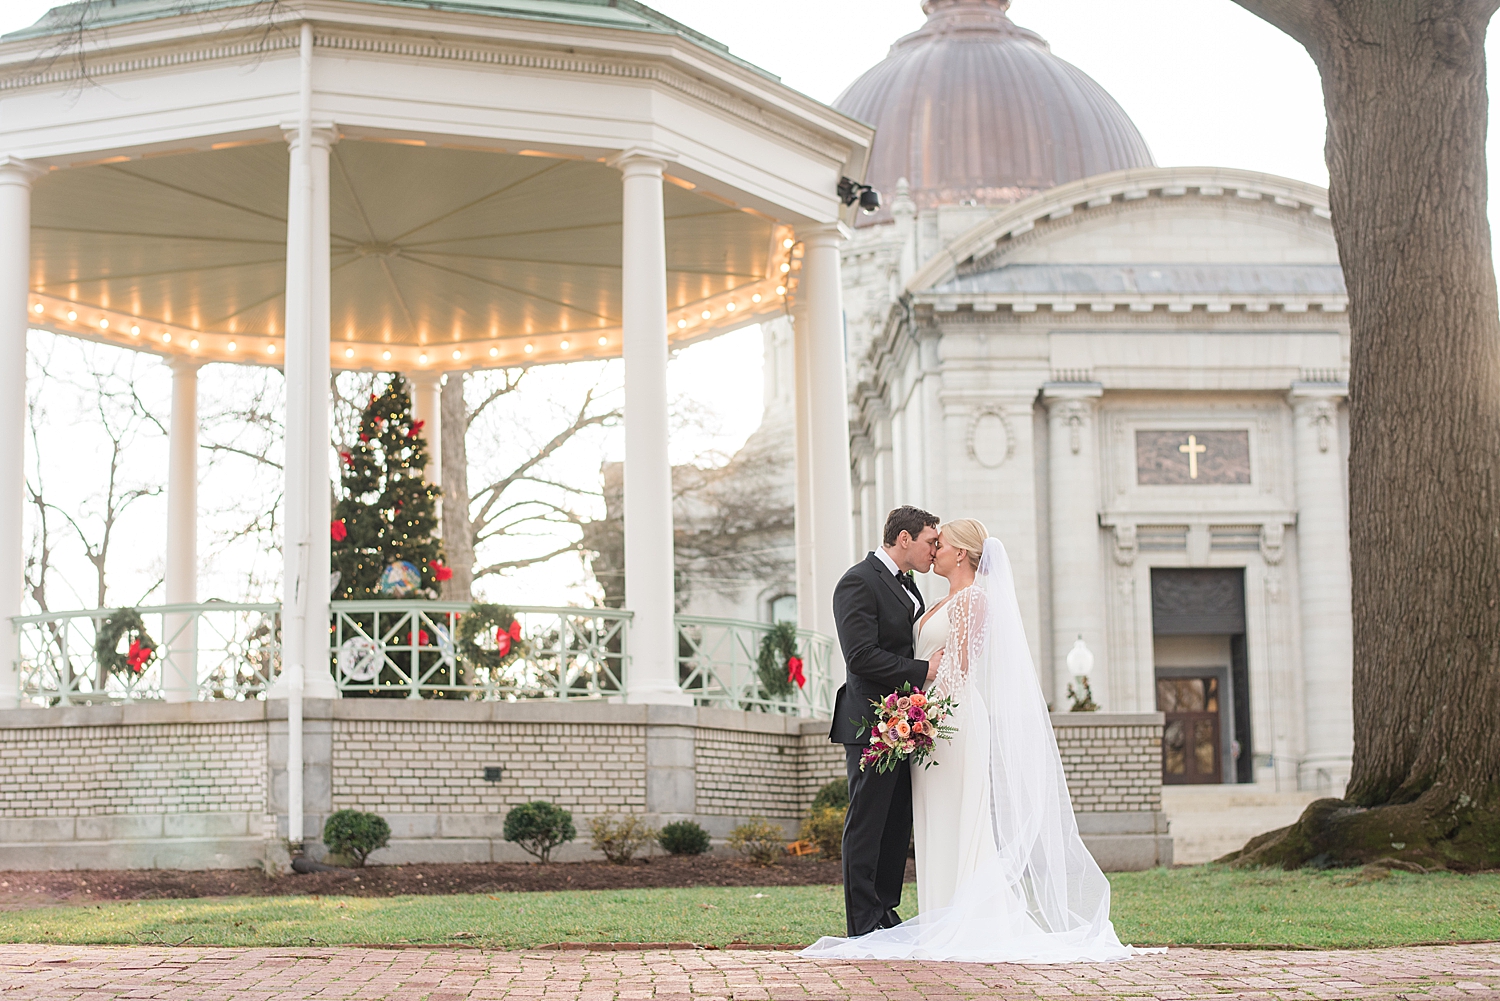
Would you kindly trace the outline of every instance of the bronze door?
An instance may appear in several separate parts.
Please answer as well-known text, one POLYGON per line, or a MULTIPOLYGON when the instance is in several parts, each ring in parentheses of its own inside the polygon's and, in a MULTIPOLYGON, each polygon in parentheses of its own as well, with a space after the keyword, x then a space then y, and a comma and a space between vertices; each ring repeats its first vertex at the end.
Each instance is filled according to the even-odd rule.
POLYGON ((1163 742, 1163 784, 1206 784, 1222 782, 1220 727, 1220 702, 1217 677, 1161 678, 1157 680, 1157 708, 1165 714, 1163 742))

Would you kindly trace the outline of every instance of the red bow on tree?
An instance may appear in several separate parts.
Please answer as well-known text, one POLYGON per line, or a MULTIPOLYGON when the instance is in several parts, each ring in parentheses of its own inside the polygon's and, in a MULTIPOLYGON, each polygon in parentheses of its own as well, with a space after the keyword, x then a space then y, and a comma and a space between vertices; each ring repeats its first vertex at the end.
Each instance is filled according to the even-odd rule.
POLYGON ((806 680, 803 668, 804 663, 802 659, 796 656, 792 656, 787 660, 788 676, 788 681, 796 683, 800 689, 805 687, 806 680))
POLYGON ((127 656, 127 663, 131 669, 137 673, 141 672, 144 666, 154 653, 154 647, 143 645, 138 638, 131 641, 127 656))
POLYGON ((340 451, 339 454, 342 461, 347 465, 352 466, 352 453, 348 451, 340 451))
POLYGON ((413 439, 418 436, 422 429, 425 425, 425 421, 420 420, 414 421, 406 436, 413 439))
POLYGON ((347 528, 344 519, 339 519, 331 522, 331 538, 335 541, 343 541, 347 536, 347 528))
POLYGON ((359 438, 362 443, 368 443, 369 439, 368 435, 362 432, 359 434, 359 438))
POLYGON ((412 646, 424 646, 429 644, 429 634, 424 630, 419 630, 409 635, 409 638, 412 646))
POLYGON ((439 582, 444 582, 452 578, 453 574, 453 570, 441 562, 437 561, 432 561, 430 565, 435 579, 439 582))

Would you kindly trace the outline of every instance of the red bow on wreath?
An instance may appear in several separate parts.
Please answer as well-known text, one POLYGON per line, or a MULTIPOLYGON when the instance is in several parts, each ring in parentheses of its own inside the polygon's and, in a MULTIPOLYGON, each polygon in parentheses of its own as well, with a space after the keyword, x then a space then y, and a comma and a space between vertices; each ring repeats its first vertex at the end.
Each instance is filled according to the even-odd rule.
POLYGON ((513 643, 521 639, 521 628, 518 620, 513 620, 508 629, 504 627, 497 628, 496 635, 497 652, 500 657, 505 657, 511 652, 513 643))
POLYGON ((799 688, 805 687, 806 680, 803 668, 803 660, 796 656, 792 656, 787 660, 788 675, 787 682, 795 682, 799 688))
POLYGON ((143 645, 139 639, 134 639, 131 643, 127 655, 127 663, 133 672, 140 673, 154 653, 154 647, 143 645))

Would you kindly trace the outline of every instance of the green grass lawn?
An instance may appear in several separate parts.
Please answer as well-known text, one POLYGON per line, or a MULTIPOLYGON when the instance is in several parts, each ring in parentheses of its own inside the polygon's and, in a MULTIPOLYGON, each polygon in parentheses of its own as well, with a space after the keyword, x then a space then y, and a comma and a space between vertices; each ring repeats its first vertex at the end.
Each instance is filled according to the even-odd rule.
MULTIPOLYGON (((0 941, 85 944, 180 943, 203 945, 308 945, 464 942, 502 948, 529 947, 557 941, 693 942, 723 946, 738 940, 756 943, 805 943, 843 928, 841 887, 812 887, 663 889, 454 896, 221 898, 54 906, 0 913, 0 941)), ((1236 871, 1207 866, 1112 875, 1114 921, 1122 939, 1139 945, 1233 943, 1319 947, 1365 947, 1419 942, 1500 938, 1500 873, 1472 876, 1395 874, 1372 880, 1355 871, 1322 872, 1236 871)), ((914 911, 915 887, 909 887, 905 914, 914 911)))

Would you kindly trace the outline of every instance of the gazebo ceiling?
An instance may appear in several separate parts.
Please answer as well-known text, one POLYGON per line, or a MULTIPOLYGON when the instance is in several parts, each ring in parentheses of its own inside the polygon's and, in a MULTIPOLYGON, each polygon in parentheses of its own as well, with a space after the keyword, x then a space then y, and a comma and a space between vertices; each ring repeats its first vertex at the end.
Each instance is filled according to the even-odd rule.
MULTIPOLYGON (((467 368, 617 356, 620 348, 621 185, 619 172, 604 163, 529 150, 516 153, 425 145, 420 139, 343 139, 331 149, 332 363, 339 368, 467 368)), ((281 141, 265 141, 53 171, 37 181, 33 198, 32 305, 35 326, 168 354, 186 354, 205 361, 280 362, 284 304, 288 151, 281 141)), ((675 344, 715 334, 782 310, 783 265, 794 266, 790 228, 669 176, 665 191, 669 337, 675 344)))

